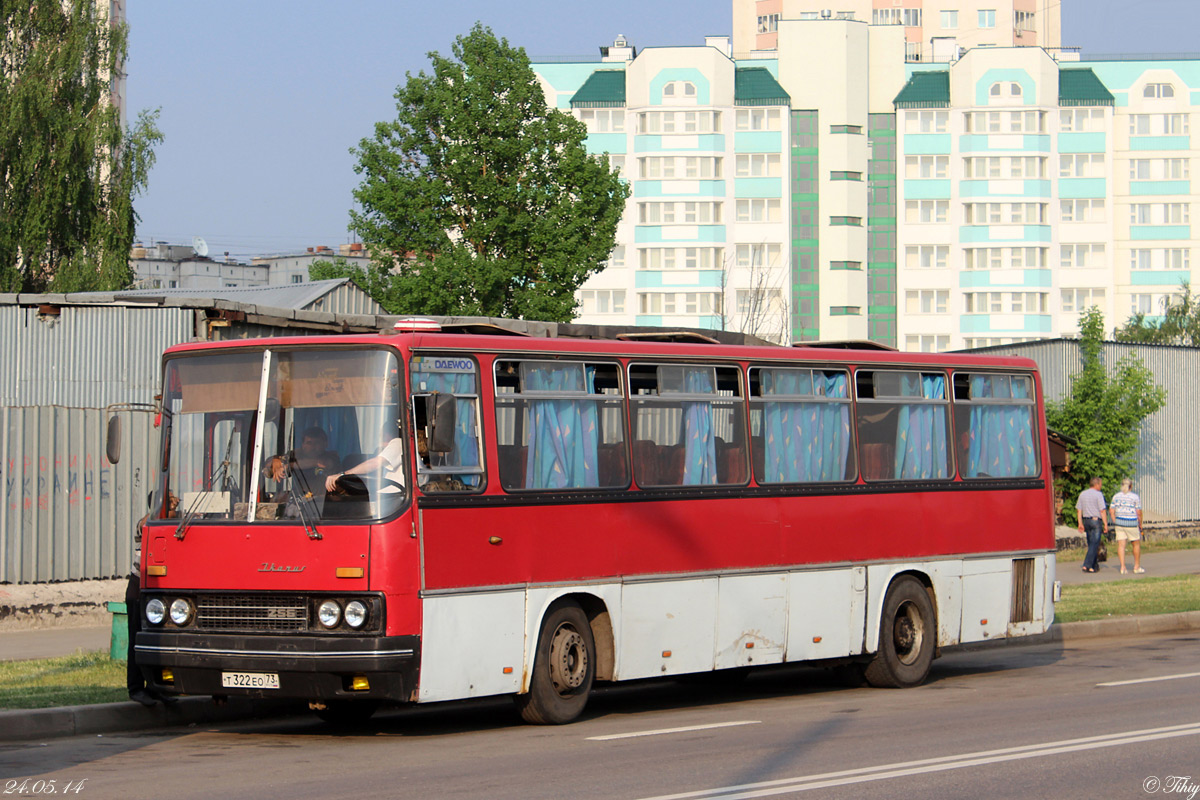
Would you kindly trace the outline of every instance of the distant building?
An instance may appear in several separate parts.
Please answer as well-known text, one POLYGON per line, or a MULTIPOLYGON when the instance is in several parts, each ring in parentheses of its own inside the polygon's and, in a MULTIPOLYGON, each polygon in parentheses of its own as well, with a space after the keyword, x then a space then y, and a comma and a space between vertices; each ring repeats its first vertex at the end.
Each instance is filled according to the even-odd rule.
POLYGON ((1054 50, 1061 47, 1061 0, 907 0, 903 2, 888 0, 733 0, 733 53, 738 59, 779 49, 779 23, 783 20, 852 20, 876 26, 892 26, 904 30, 905 59, 910 62, 946 61, 956 59, 960 51, 980 47, 1038 47, 1054 50))
POLYGON ((248 263, 237 261, 226 255, 220 259, 198 255, 191 246, 175 245, 160 242, 151 247, 135 246, 131 253, 131 267, 134 272, 133 289, 181 289, 252 288, 309 283, 309 267, 317 260, 333 261, 338 258, 365 268, 369 261, 360 244, 341 245, 337 251, 325 246, 309 247, 305 252, 256 257, 248 263))

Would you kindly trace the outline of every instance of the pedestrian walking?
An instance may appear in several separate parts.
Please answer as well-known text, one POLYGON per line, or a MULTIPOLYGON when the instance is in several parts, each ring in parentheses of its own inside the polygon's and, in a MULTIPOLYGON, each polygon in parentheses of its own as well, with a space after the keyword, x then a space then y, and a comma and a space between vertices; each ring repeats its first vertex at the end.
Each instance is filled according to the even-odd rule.
POLYGON ((1131 542, 1134 560, 1133 573, 1138 574, 1145 572, 1140 563, 1140 547, 1142 520, 1142 510, 1139 495, 1132 491, 1132 481, 1124 478, 1119 492, 1113 496, 1110 507, 1110 512, 1115 529, 1121 575, 1127 573, 1125 558, 1126 541, 1131 542))
POLYGON ((1076 503, 1078 530, 1086 536, 1087 552, 1083 565, 1083 573, 1098 573, 1098 552, 1102 536, 1107 533, 1107 505, 1103 494, 1101 478, 1093 476, 1089 482, 1089 488, 1081 492, 1076 503))

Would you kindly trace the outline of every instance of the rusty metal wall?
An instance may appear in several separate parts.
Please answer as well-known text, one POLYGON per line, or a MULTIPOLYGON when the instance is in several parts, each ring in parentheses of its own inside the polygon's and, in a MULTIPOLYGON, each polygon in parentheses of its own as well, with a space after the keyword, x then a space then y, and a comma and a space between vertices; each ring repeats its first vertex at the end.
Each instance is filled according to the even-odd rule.
POLYGON ((135 523, 145 513, 150 480, 146 470, 158 447, 151 413, 123 412, 123 454, 118 465, 109 464, 105 456, 106 416, 104 410, 41 406, 0 408, 0 479, 3 489, 3 504, 0 508, 0 582, 39 582, 125 576, 133 563, 131 543, 135 523))
MULTIPOLYGON (((1101 355, 1107 371, 1112 374, 1121 360, 1128 356, 1135 356, 1152 372, 1155 382, 1167 390, 1166 406, 1143 422, 1133 488, 1141 496, 1145 518, 1163 520, 1200 520, 1200 416, 1200 394, 1196 387, 1196 376, 1200 374, 1200 348, 1106 342, 1101 355)), ((1039 365, 1046 399, 1061 399, 1069 394, 1071 379, 1082 370, 1079 343, 1074 340, 1058 339, 977 349, 972 352, 1029 357, 1039 365)), ((1107 495, 1120 487, 1105 487, 1107 495)))

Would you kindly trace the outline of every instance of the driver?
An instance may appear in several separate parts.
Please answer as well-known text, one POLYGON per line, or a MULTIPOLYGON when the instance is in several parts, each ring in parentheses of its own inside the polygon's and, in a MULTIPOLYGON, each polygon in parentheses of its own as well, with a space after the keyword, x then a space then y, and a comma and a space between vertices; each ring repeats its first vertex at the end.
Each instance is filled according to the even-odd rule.
MULTIPOLYGON (((293 454, 294 468, 314 477, 320 479, 340 469, 341 463, 337 453, 328 449, 328 437, 324 430, 314 425, 303 432, 299 448, 293 454)), ((267 476, 278 484, 287 474, 288 459, 277 455, 271 458, 266 467, 267 476)))

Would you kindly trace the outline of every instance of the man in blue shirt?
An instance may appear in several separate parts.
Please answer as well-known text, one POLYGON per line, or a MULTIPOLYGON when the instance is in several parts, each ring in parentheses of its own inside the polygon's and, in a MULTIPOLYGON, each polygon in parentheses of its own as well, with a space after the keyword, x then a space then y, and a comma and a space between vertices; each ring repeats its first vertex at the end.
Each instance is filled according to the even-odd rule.
POLYGON ((1106 501, 1101 491, 1102 481, 1099 477, 1091 477, 1089 488, 1080 493, 1076 505, 1078 528, 1080 532, 1085 534, 1087 543, 1087 552, 1083 565, 1083 572, 1094 573, 1098 572, 1098 552, 1101 538, 1107 531, 1106 501))

